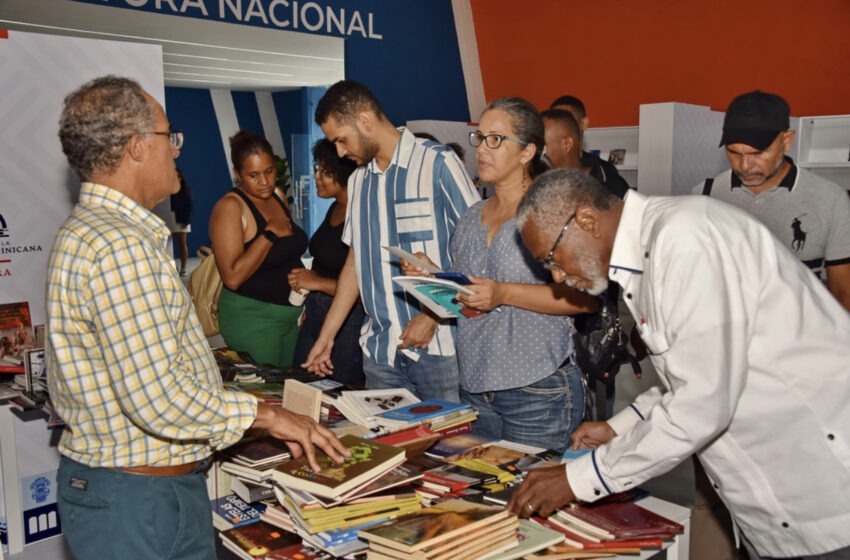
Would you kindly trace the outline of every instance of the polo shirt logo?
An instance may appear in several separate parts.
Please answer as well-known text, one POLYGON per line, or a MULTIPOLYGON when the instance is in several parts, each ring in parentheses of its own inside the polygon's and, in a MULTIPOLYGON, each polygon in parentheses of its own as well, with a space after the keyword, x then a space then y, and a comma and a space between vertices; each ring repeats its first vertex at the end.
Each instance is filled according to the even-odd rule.
POLYGON ((807 232, 803 230, 800 218, 806 216, 806 213, 794 218, 791 225, 793 232, 793 239, 790 247, 795 251, 799 251, 804 248, 806 240, 807 232))

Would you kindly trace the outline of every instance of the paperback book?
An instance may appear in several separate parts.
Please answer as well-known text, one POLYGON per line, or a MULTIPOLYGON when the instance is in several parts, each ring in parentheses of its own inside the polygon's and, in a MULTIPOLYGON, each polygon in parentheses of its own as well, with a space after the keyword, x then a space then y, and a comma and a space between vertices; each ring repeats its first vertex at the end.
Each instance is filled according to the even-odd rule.
POLYGON ((382 425, 415 425, 447 418, 451 414, 458 415, 471 409, 470 405, 463 403, 457 403, 434 399, 424 401, 378 414, 375 420, 382 425))
POLYGON ((341 464, 337 464, 327 455, 320 450, 316 449, 316 458, 321 470, 317 472, 312 470, 304 456, 292 460, 279 466, 272 472, 272 476, 279 485, 298 488, 319 496, 334 498, 377 478, 403 462, 405 458, 404 449, 386 445, 354 436, 347 435, 340 438, 340 442, 352 453, 341 464))
POLYGON ((359 532, 361 538, 403 553, 411 553, 437 546, 459 536, 501 521, 511 516, 504 508, 486 506, 461 500, 448 500, 443 502, 385 523, 359 532))
POLYGON ((242 558, 252 559, 259 558, 264 558, 273 551, 289 547, 300 543, 300 536, 286 531, 260 520, 255 523, 222 531, 220 537, 226 547, 242 558))
POLYGON ((474 294, 472 290, 452 280, 433 277, 405 276, 396 276, 391 279, 439 317, 444 319, 459 318, 471 318, 482 314, 483 312, 464 306, 457 299, 457 294, 474 294))
POLYGON ((249 504, 234 494, 229 494, 223 497, 211 500, 211 505, 213 521, 214 526, 220 530, 224 530, 249 524, 254 523, 260 520, 260 516, 265 509, 264 504, 249 504))

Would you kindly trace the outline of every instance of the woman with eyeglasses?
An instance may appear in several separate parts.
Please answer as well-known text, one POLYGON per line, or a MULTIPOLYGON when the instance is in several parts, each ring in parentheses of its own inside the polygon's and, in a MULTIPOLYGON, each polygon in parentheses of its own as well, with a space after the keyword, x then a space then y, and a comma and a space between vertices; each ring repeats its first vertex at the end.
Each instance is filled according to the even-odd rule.
POLYGON ((290 304, 288 300, 290 293, 287 276, 292 269, 302 266, 300 258, 307 248, 307 234, 292 221, 288 203, 283 192, 276 188, 276 169, 272 147, 266 139, 251 132, 240 131, 230 138, 231 160, 237 185, 217 202, 211 214, 209 229, 216 261, 223 283, 218 309, 221 333, 227 346, 233 350, 247 352, 255 362, 280 366, 291 366, 298 333, 297 322, 303 307, 290 304))
MULTIPOLYGON (((338 157, 335 146, 328 139, 320 139, 313 147, 314 174, 317 196, 334 199, 322 223, 310 239, 309 252, 313 258, 311 269, 299 268, 293 270, 288 276, 289 288, 295 291, 309 291, 305 303, 305 314, 296 345, 294 363, 299 364, 305 361, 318 336, 336 291, 338 277, 347 257, 349 248, 341 239, 345 220, 348 198, 347 184, 349 176, 358 166, 351 159, 338 157)), ((365 312, 359 301, 354 306, 336 337, 330 358, 334 369, 331 379, 347 384, 363 386, 365 382, 362 366, 362 351, 359 344, 360 330, 365 319, 365 312)))
MULTIPOLYGON (((545 139, 543 123, 536 109, 523 98, 501 98, 489 104, 481 115, 478 130, 470 134, 470 142, 475 148, 480 180, 495 187, 493 196, 472 206, 460 219, 451 243, 452 270, 470 277, 472 295, 458 294, 458 301, 468 307, 486 313, 457 321, 457 347, 461 385, 461 398, 480 412, 472 429, 485 435, 561 451, 570 446, 570 434, 581 424, 584 408, 584 391, 581 371, 576 364, 572 337, 573 325, 568 315, 596 309, 595 298, 552 281, 550 274, 524 247, 515 224, 516 209, 525 191, 533 179, 548 168, 540 159, 545 139)), ((405 273, 421 274, 423 270, 404 262, 405 273)))

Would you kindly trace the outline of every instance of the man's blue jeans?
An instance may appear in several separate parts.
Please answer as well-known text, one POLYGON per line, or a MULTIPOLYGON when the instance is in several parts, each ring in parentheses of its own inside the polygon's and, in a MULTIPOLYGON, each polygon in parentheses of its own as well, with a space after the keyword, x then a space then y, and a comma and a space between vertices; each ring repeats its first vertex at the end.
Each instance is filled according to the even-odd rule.
POLYGON ((528 386, 507 390, 473 393, 461 389, 461 399, 479 411, 479 416, 472 426, 474 432, 487 436, 563 452, 571 443, 571 435, 581 424, 584 411, 584 390, 581 368, 569 362, 550 376, 528 386))
POLYGON ((437 356, 419 353, 419 360, 415 361, 399 351, 393 365, 380 365, 372 358, 364 355, 363 366, 367 389, 406 388, 422 400, 437 399, 453 402, 460 402, 458 368, 456 356, 437 356))
POLYGON ((128 473, 118 470, 89 467, 62 456, 57 476, 58 492, 58 507, 64 535, 76 560, 101 559, 119 559, 152 560, 157 559, 208 560, 215 557, 215 534, 212 522, 210 501, 207 494, 204 469, 182 476, 151 476, 128 473))

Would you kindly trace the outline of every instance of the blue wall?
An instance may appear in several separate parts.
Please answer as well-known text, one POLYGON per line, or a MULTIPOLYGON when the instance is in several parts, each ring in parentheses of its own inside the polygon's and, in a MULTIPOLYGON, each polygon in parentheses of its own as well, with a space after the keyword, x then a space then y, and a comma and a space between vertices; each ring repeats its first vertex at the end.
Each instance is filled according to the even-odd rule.
POLYGON ((208 8, 205 16, 193 1, 183 13, 171 9, 172 4, 179 8, 183 3, 147 1, 140 7, 129 6, 126 0, 73 0, 79 2, 100 6, 104 9, 121 8, 242 25, 343 37, 345 41, 345 76, 366 84, 377 96, 391 121, 397 124, 416 119, 434 119, 466 122, 470 120, 457 37, 450 0, 317 0, 274 4, 277 17, 292 23, 284 27, 274 25, 270 17, 266 23, 255 15, 247 18, 249 6, 260 6, 267 14, 274 0, 242 1, 242 22, 228 12, 221 16, 218 1, 206 0, 202 2, 208 8), (366 30, 348 29, 342 34, 332 25, 329 33, 326 25, 315 31, 305 28, 302 21, 296 29, 290 9, 296 5, 315 17, 317 13, 312 8, 317 7, 340 14, 344 11, 350 27, 354 13, 359 13, 366 30))
POLYGON ((199 246, 210 245, 208 233, 208 221, 212 208, 216 201, 232 187, 231 173, 227 154, 225 154, 209 90, 201 89, 166 87, 165 91, 167 115, 173 129, 184 131, 185 143, 176 162, 186 178, 193 195, 192 232, 188 235, 189 255, 194 256, 199 246))

